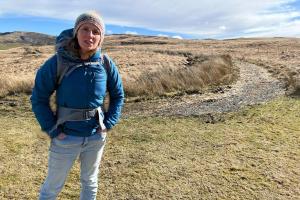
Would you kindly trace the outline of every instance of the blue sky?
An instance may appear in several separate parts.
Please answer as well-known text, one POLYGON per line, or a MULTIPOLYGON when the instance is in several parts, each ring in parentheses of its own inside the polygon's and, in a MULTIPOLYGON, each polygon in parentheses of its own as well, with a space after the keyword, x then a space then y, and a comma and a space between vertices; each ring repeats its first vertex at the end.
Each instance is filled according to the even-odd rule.
POLYGON ((107 34, 121 34, 119 33, 161 36, 199 39, 210 38, 221 39, 243 37, 300 37, 300 0, 252 0, 250 1, 238 0, 172 0, 90 0, 85 2, 80 0, 71 0, 67 1, 57 0, 42 0, 38 1, 30 0, 0 0, 0 32, 21 31, 28 31, 44 33, 52 35, 58 35, 62 30, 73 27, 74 22, 77 16, 82 13, 89 10, 95 10, 101 13, 105 21, 107 34))

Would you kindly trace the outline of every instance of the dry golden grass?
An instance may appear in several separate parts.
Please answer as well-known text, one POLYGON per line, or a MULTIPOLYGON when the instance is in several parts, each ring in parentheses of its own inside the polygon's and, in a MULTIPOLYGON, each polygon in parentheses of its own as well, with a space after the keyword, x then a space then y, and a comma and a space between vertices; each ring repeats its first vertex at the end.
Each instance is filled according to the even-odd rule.
MULTIPOLYGON (((116 55, 114 51, 111 52, 112 57, 116 57, 115 59, 117 63, 124 82, 124 87, 127 97, 148 96, 164 95, 168 93, 196 92, 213 85, 230 84, 235 80, 236 74, 229 55, 225 56, 216 56, 190 55, 189 57, 179 54, 172 55, 167 53, 156 51, 135 50, 133 49, 125 52, 121 49, 116 55)), ((1 64, 0 71, 3 76, 0 81, 4 83, 0 87, 0 97, 13 92, 27 92, 31 90, 35 71, 53 52, 52 46, 38 47, 32 47, 28 46, 15 48, 0 52, 1 64), (21 89, 17 90, 21 85, 21 89)))
POLYGON ((148 70, 148 66, 157 61, 157 57, 153 57, 153 53, 159 53, 163 58, 167 63, 172 56, 174 63, 172 66, 182 65, 186 60, 189 55, 222 55, 227 54, 231 56, 233 60, 238 59, 247 62, 253 63, 266 68, 271 73, 285 83, 287 88, 293 91, 299 90, 300 68, 300 38, 257 38, 225 40, 221 41, 215 40, 180 40, 164 38, 152 37, 122 36, 109 36, 105 42, 105 50, 117 60, 121 67, 127 70, 126 72, 130 73, 131 69, 137 67, 137 62, 132 63, 132 57, 126 61, 126 56, 132 51, 137 52, 141 52, 137 59, 142 59, 146 60, 147 56, 149 57, 148 62, 141 63, 140 69, 143 70, 144 66, 146 70, 148 70))
POLYGON ((19 93, 27 93, 27 94, 31 93, 31 90, 33 85, 34 79, 33 75, 31 76, 20 76, 4 75, 0 75, 0 97, 4 97, 7 95, 9 95, 19 93))
MULTIPOLYGON (((204 56, 228 55, 233 59, 238 59, 265 67, 275 76, 283 81, 290 90, 299 91, 300 62, 298 58, 300 57, 300 39, 294 38, 266 38, 225 40, 221 41, 215 40, 185 40, 171 39, 159 37, 148 37, 136 36, 118 35, 116 36, 107 36, 104 45, 103 50, 109 54, 116 62, 124 81, 126 88, 128 94, 149 94, 146 88, 150 87, 149 91, 155 91, 155 94, 161 94, 165 87, 166 89, 165 93, 175 90, 177 86, 165 86, 167 83, 173 85, 174 79, 178 80, 178 85, 185 85, 186 81, 177 79, 178 73, 189 73, 187 69, 192 59, 200 55, 204 56), (175 72, 175 79, 169 77, 175 72), (148 75, 155 76, 153 79, 147 78, 148 75), (141 92, 137 92, 137 88, 141 88, 141 92), (156 86, 151 89, 152 85, 156 86), (160 91, 158 93, 155 88, 160 91), (152 82, 158 80, 158 82, 152 82)), ((28 46, 9 49, 0 51, 0 73, 5 76, 7 74, 15 76, 20 75, 34 74, 36 69, 48 58, 54 53, 54 46, 35 47, 28 46)), ((234 70, 225 70, 227 74, 220 78, 214 72, 218 72, 218 67, 213 66, 208 71, 212 73, 203 72, 196 76, 201 78, 195 82, 195 91, 207 83, 204 79, 209 79, 213 78, 216 83, 221 83, 223 79, 234 81, 234 70)))
POLYGON ((137 79, 133 81, 125 82, 125 88, 127 96, 159 96, 164 95, 167 93, 176 93, 185 92, 189 93, 198 92, 210 86, 213 86, 232 83, 236 74, 235 73, 230 56, 199 56, 194 58, 192 64, 188 65, 183 68, 175 69, 170 67, 166 67, 161 69, 157 71, 151 72, 146 71, 141 74, 137 79))

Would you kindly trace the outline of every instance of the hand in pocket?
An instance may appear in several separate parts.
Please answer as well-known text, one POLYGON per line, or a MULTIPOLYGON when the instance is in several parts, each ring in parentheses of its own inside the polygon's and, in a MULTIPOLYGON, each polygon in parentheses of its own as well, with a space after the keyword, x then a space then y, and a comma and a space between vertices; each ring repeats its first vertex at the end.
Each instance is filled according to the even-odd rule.
POLYGON ((57 139, 61 140, 65 139, 67 135, 65 133, 61 132, 57 137, 57 139))
POLYGON ((107 129, 101 130, 99 127, 97 130, 97 134, 101 135, 104 139, 105 138, 107 133, 107 129))

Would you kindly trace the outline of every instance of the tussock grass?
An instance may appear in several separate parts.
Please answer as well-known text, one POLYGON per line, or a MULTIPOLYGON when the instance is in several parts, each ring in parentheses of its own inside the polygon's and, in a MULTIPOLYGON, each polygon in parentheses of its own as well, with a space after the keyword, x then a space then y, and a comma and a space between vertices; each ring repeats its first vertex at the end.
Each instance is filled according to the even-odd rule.
MULTIPOLYGON (((106 38, 103 48, 116 62, 123 77, 129 76, 127 80, 135 79, 137 74, 143 71, 149 71, 150 75, 153 75, 151 70, 162 67, 168 72, 168 67, 180 68, 185 65, 184 61, 201 54, 210 55, 218 55, 229 54, 234 60, 238 59, 265 67, 268 71, 281 80, 286 84, 286 88, 293 92, 297 93, 299 86, 299 59, 300 52, 299 50, 300 40, 296 38, 267 38, 224 40, 220 41, 216 40, 202 40, 198 41, 192 40, 183 40, 171 39, 160 37, 151 37, 120 35, 111 35, 106 38)), ((4 51, 2 50, 0 54, 0 70, 1 74, 11 74, 16 72, 34 73, 37 67, 53 54, 53 46, 41 47, 30 47, 31 50, 38 49, 38 51, 28 51, 23 48, 24 44, 18 43, 4 43, 0 41, 0 49, 8 49, 15 46, 19 46, 22 48, 16 48, 4 51)), ((136 85, 131 82, 128 82, 129 89, 133 88, 132 94, 134 94, 136 89, 140 87, 140 83, 136 85)), ((145 72, 145 76, 139 79, 148 78, 145 72)))
POLYGON ((33 87, 34 79, 33 75, 31 76, 23 76, 13 75, 15 76, 9 75, 0 75, 0 97, 4 97, 7 95, 18 93, 31 93, 32 87, 33 87))
POLYGON ((290 92, 290 94, 300 96, 300 70, 299 68, 299 73, 298 73, 295 71, 294 71, 287 73, 288 75, 286 81, 288 88, 290 92))
MULTIPOLYGON (((109 133, 108 139, 101 168, 100 185, 98 199, 232 199, 299 199, 300 195, 299 185, 300 175, 299 167, 300 155, 300 128, 300 99, 294 99, 285 97, 263 105, 251 107, 236 113, 227 114, 223 121, 213 124, 205 123, 201 119, 189 117, 153 117, 149 118, 139 117, 123 119, 117 127, 109 133)), ((18 97, 9 96, 2 100, 0 106, 0 123, 5 124, 0 131, 0 199, 37 199, 38 191, 47 171, 47 160, 49 140, 42 134, 30 110, 29 97, 22 95, 18 97), (15 102, 19 109, 9 106, 8 102, 15 102)), ((79 163, 76 162, 58 199, 79 199, 79 163)))
POLYGON ((145 72, 139 77, 134 81, 125 83, 125 89, 127 96, 159 96, 164 95, 168 93, 176 93, 185 92, 189 93, 198 92, 205 88, 211 86, 215 86, 225 84, 229 84, 233 82, 236 77, 236 73, 229 55, 215 56, 206 56, 202 55, 200 56, 196 56, 188 60, 187 65, 183 68, 178 69, 170 68, 163 68, 157 71, 151 72, 145 72))
MULTIPOLYGON (((145 71, 134 80, 124 80, 124 87, 127 97, 141 97, 145 96, 149 97, 162 96, 172 93, 174 94, 179 93, 196 93, 208 87, 232 83, 236 77, 236 70, 233 66, 230 55, 214 56, 207 56, 201 55, 199 56, 190 57, 187 61, 186 65, 180 68, 168 67, 161 68, 155 71, 145 71)), ((18 75, 4 74, 0 76, 0 98, 10 94, 19 93, 30 93, 34 83, 34 73, 31 75, 18 75)))

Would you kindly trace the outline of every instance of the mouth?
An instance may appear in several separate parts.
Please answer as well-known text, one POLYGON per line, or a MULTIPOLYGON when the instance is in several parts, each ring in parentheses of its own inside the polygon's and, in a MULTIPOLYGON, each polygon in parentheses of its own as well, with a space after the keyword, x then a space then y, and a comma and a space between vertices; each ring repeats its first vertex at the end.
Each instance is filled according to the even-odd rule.
POLYGON ((92 41, 87 40, 85 41, 84 41, 86 45, 91 46, 95 43, 92 41))

